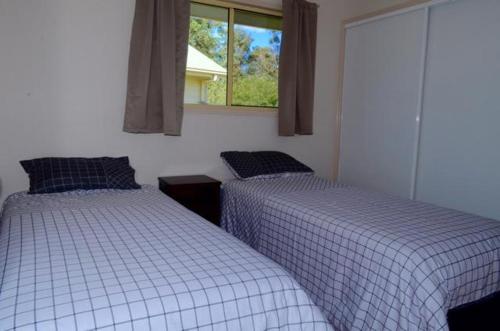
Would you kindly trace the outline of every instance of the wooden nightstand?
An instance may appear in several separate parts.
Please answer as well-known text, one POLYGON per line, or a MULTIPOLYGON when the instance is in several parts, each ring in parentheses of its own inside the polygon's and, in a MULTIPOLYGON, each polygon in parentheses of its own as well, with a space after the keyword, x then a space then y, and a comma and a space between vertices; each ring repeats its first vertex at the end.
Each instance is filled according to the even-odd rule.
POLYGON ((201 175, 195 175, 191 176, 159 177, 159 189, 166 194, 187 208, 208 220, 214 224, 220 226, 220 188, 221 182, 207 176, 201 175))

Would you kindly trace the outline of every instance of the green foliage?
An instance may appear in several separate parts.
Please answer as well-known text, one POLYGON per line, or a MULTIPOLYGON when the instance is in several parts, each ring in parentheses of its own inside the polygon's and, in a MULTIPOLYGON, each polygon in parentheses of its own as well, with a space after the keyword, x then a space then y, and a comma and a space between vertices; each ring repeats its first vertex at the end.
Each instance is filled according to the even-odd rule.
MULTIPOLYGON (((268 47, 252 47, 253 38, 243 26, 235 26, 234 32, 233 85, 233 105, 250 106, 278 107, 278 75, 280 38, 280 31, 272 31, 268 47)), ((196 48, 222 66, 227 68, 227 23, 207 19, 191 17, 189 44, 196 48)), ((224 105, 226 101, 226 90, 227 78, 208 83, 208 104, 224 105)))
POLYGON ((251 106, 274 107, 278 107, 278 83, 276 79, 268 76, 244 76, 236 79, 235 78, 233 92, 233 104, 243 106, 251 106))
POLYGON ((226 86, 227 82, 226 78, 220 78, 216 81, 208 83, 208 102, 209 104, 218 105, 225 105, 226 103, 226 86))
POLYGON ((227 65, 227 23, 207 19, 192 17, 190 21, 189 46, 190 45, 194 47, 219 64, 224 67, 227 65))
POLYGON ((278 78, 279 58, 274 54, 270 48, 256 47, 253 51, 249 56, 248 61, 247 74, 261 76, 267 76, 270 78, 278 78))
POLYGON ((251 44, 253 40, 249 34, 244 30, 240 28, 234 28, 234 41, 233 64, 233 69, 234 75, 238 76, 242 74, 242 66, 247 63, 251 55, 251 44))

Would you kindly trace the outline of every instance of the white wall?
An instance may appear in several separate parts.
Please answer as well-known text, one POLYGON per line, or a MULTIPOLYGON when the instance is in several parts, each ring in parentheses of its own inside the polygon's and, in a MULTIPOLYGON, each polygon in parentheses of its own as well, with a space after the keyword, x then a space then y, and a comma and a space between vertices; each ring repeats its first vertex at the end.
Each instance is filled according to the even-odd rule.
MULTIPOLYGON (((277 115, 186 112, 182 137, 168 137, 161 135, 138 135, 122 133, 122 124, 126 88, 129 42, 135 0, 0 0, 0 201, 12 192, 26 189, 29 181, 17 162, 22 159, 51 156, 112 156, 129 155, 133 165, 137 170, 137 180, 142 183, 156 183, 156 176, 164 175, 204 173, 223 179, 230 176, 218 157, 221 151, 230 149, 251 150, 274 149, 288 152, 313 167, 319 175, 331 177, 334 159, 333 153, 339 36, 341 19, 375 9, 379 5, 388 5, 388 0, 317 0, 321 7, 319 13, 317 71, 315 110, 315 132, 313 136, 285 138, 277 136, 277 115)), ((266 5, 279 6, 280 0, 263 0, 251 2, 266 5)))

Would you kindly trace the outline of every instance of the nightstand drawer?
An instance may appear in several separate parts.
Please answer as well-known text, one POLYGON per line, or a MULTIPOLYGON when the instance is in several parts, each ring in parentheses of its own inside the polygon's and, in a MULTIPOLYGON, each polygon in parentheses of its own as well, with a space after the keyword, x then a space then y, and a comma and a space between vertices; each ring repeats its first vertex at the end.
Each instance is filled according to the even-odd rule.
POLYGON ((211 199, 215 193, 217 195, 220 188, 216 186, 212 185, 184 185, 180 186, 172 187, 171 186, 164 188, 159 189, 177 201, 194 202, 203 201, 207 199, 211 199))

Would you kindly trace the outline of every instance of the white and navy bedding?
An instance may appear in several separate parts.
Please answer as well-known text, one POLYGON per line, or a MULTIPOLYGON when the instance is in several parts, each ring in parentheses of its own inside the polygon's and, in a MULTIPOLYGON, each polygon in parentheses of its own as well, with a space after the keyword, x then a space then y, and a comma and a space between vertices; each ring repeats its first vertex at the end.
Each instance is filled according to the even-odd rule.
POLYGON ((254 248, 258 249, 259 238, 262 232, 261 222, 263 209, 266 201, 271 196, 290 192, 303 191, 322 190, 337 186, 333 182, 314 176, 305 176, 293 177, 294 176, 272 179, 244 181, 234 180, 223 184, 222 193, 222 209, 221 226, 227 231, 254 248))
POLYGON ((336 330, 422 330, 447 329, 447 310, 465 303, 474 301, 500 290, 500 222, 422 203, 406 200, 383 194, 335 184, 315 177, 301 177, 246 182, 234 181, 224 184, 222 226, 235 235, 288 269, 325 313, 336 330))
POLYGON ((29 176, 30 183, 29 194, 55 193, 76 190, 115 189, 139 189, 140 187, 135 181, 135 171, 130 165, 128 157, 113 158, 109 157, 87 158, 72 158, 48 157, 36 159, 20 161, 21 166, 29 176))
POLYGON ((261 151, 251 152, 231 151, 221 152, 221 157, 226 165, 237 179, 246 180, 277 178, 294 175, 305 175, 314 173, 312 169, 285 153, 277 151, 261 151))
POLYGON ((24 193, 15 194, 6 201, 1 217, 0 252, 0 330, 193 330, 328 330, 332 328, 305 293, 283 268, 175 202, 151 186, 137 190, 126 191, 116 190, 75 191, 62 193, 31 195, 24 193))

